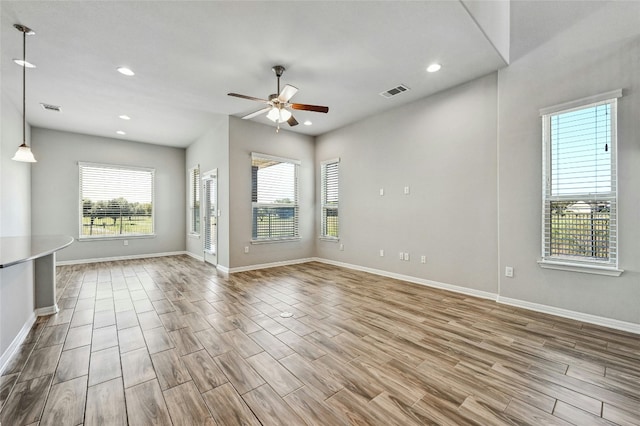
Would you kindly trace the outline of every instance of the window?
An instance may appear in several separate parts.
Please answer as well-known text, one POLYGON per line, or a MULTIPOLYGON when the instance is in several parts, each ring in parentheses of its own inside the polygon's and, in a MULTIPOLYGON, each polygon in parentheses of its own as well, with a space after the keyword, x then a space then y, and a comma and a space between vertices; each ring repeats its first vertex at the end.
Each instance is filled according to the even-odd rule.
POLYGON ((617 98, 621 95, 620 90, 588 99, 542 110, 544 149, 543 165, 544 173, 543 204, 543 261, 558 261, 576 265, 582 264, 591 267, 617 268, 617 246, 616 117, 617 98))
POLYGON ((321 163, 321 238, 339 238, 339 175, 339 158, 321 163))
POLYGON ((154 235, 154 210, 153 206, 154 190, 154 169, 87 163, 79 163, 80 193, 80 208, 79 239, 93 239, 144 236, 154 235))
POLYGON ((189 233, 193 235, 200 235, 200 174, 199 165, 189 169, 189 233))
POLYGON ((298 173, 299 161, 280 158, 262 154, 252 153, 252 218, 253 222, 252 241, 282 240, 299 238, 298 173))

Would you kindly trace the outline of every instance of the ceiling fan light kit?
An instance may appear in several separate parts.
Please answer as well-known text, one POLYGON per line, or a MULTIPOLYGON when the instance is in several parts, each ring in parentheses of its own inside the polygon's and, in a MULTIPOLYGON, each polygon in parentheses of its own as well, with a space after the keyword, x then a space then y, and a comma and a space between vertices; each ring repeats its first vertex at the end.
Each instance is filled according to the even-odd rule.
POLYGON ((269 96, 268 99, 263 99, 235 93, 227 93, 231 96, 260 102, 266 104, 266 106, 242 117, 242 119, 250 119, 267 112, 267 118, 277 124, 276 133, 280 128, 280 124, 286 122, 292 127, 298 124, 292 113, 288 108, 300 110, 327 113, 329 108, 325 106, 291 103, 291 98, 297 93, 298 89, 294 86, 287 84, 280 90, 280 78, 286 69, 281 65, 275 65, 271 70, 276 74, 277 80, 277 93, 269 96))

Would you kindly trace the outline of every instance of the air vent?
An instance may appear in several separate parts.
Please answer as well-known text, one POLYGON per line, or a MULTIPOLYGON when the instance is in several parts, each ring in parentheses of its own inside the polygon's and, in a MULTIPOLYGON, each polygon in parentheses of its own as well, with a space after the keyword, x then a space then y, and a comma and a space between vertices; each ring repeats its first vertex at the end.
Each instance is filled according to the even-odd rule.
POLYGON ((61 112, 61 108, 60 106, 52 105, 50 104, 40 103, 43 109, 51 111, 61 112))
POLYGON ((381 92, 380 95, 386 98, 390 98, 394 96, 398 95, 409 90, 411 90, 406 86, 402 84, 395 87, 384 92, 381 92))

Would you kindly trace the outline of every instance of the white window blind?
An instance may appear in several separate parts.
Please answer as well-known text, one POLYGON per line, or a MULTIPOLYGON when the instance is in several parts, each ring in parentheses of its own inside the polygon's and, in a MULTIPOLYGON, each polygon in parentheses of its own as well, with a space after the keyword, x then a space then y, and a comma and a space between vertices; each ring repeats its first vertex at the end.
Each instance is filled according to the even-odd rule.
POLYGON ((206 199, 205 202, 205 225, 204 250, 211 254, 216 254, 217 250, 217 208, 216 204, 217 200, 217 175, 215 176, 210 176, 204 179, 204 190, 206 199))
POLYGON ((200 173, 199 166, 189 169, 189 200, 190 234, 200 234, 200 173))
POLYGON ((321 163, 321 237, 326 238, 339 238, 339 158, 321 163))
POLYGON ((617 145, 616 130, 617 98, 598 101, 564 110, 543 114, 544 164, 543 213, 543 259, 617 267, 617 170, 616 149, 617 145))
POLYGON ((299 161, 269 156, 264 154, 252 153, 252 210, 253 228, 252 237, 253 241, 262 241, 299 238, 298 174, 299 161))
POLYGON ((92 239, 122 237, 147 236, 154 234, 154 169, 87 163, 79 163, 80 210, 79 239, 92 239))

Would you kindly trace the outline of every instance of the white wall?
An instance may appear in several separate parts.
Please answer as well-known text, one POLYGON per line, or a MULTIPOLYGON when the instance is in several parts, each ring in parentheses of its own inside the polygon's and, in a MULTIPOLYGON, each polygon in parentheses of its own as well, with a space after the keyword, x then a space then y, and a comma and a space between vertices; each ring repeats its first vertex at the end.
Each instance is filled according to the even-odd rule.
MULTIPOLYGON (((229 116, 220 116, 211 118, 211 126, 209 130, 189 146, 186 151, 186 171, 199 164, 201 176, 205 173, 214 169, 218 169, 218 209, 222 212, 218 220, 218 265, 228 268, 229 264, 229 116)), ((197 237, 189 235, 189 229, 187 229, 186 250, 198 257, 203 256, 204 221, 201 221, 201 235, 197 237)), ((189 198, 187 193, 186 203, 188 207, 189 198)), ((201 188, 201 201, 203 192, 201 188)), ((186 185, 189 183, 187 178, 186 185)))
MULTIPOLYGON (((30 191, 31 179, 31 164, 12 161, 11 158, 22 141, 22 117, 20 109, 9 101, 3 92, 1 98, 0 114, 1 118, 0 163, 0 237, 21 236, 31 236, 31 195, 30 191)), ((24 328, 28 328, 33 320, 34 303, 33 262, 31 261, 0 270, 0 360, 4 361, 17 343, 16 339, 24 328)), ((30 130, 27 126, 27 143, 30 144, 30 130)))
MULTIPOLYGON (((340 243, 344 244, 344 251, 339 251, 339 243, 315 240, 318 257, 491 293, 497 293, 497 266, 496 103, 496 73, 318 137, 316 145, 316 174, 319 178, 319 162, 340 156, 340 243), (399 261, 399 252, 409 252, 411 261, 399 261), (419 262, 422 255, 427 257, 426 265, 419 262), (410 195, 404 195, 404 186, 409 186, 410 195), (385 256, 380 258, 379 249, 384 249, 385 256), (378 195, 382 187, 384 196, 378 195)), ((318 179, 316 205, 320 204, 318 179)), ((318 215, 316 235, 320 232, 318 215)))
POLYGON ((230 213, 230 265, 231 269, 245 266, 287 261, 312 257, 314 253, 314 243, 316 235, 314 231, 315 210, 314 205, 314 138, 290 132, 283 128, 277 134, 275 127, 230 117, 229 126, 229 175, 230 213), (265 244, 250 244, 252 233, 251 180, 251 152, 255 152, 299 160, 301 164, 299 171, 299 196, 300 218, 299 227, 301 240, 293 242, 284 242, 265 244), (247 255, 243 252, 246 245, 251 250, 247 255))
POLYGON ((510 0, 495 1, 460 0, 477 25, 481 28, 487 39, 493 46, 507 64, 510 62, 510 0))
POLYGON ((155 168, 155 238, 129 238, 129 246, 124 246, 122 240, 75 241, 72 245, 57 253, 57 261, 65 261, 140 255, 145 254, 167 253, 185 250, 185 211, 184 207, 185 193, 185 150, 182 149, 38 128, 32 128, 33 149, 38 152, 38 163, 32 168, 32 229, 34 234, 47 235, 57 234, 70 235, 77 239, 79 230, 79 180, 78 161, 155 168))
MULTIPOLYGON (((640 192, 637 187, 640 180, 640 50, 640 36, 628 38, 630 31, 625 25, 635 25, 637 35, 640 4, 631 2, 610 2, 599 11, 524 55, 499 72, 499 102, 500 266, 502 272, 507 265, 515 268, 514 278, 500 277, 500 295, 504 297, 640 324, 640 215, 640 192), (619 212, 619 251, 620 267, 625 270, 621 277, 615 278, 561 271, 543 270, 535 263, 540 257, 542 168, 541 161, 541 127, 538 109, 620 88, 624 91, 618 105, 619 212)), ((539 7, 552 7, 543 1, 539 7)))
MULTIPOLYGON (((640 324, 640 216, 640 193, 637 189, 640 178, 640 39, 636 18, 640 15, 640 3, 609 2, 569 27, 519 55, 506 67, 495 74, 318 137, 316 144, 316 176, 322 161, 340 156, 340 233, 344 251, 340 251, 338 243, 316 241, 316 256, 334 261, 497 294, 502 301, 592 319, 630 329, 626 324, 640 324), (537 263, 541 252, 542 134, 538 109, 620 88, 624 91, 618 105, 619 249, 620 267, 626 271, 619 278, 541 269, 537 263), (515 268, 514 278, 503 277, 505 265, 515 268), (398 260, 399 251, 411 253, 410 263, 398 260), (427 255, 427 264, 420 264, 419 256, 427 255), (403 186, 409 186, 411 195, 403 195, 403 186), (379 249, 385 249, 385 257, 379 257, 379 249), (379 189, 384 187, 385 195, 379 196, 379 189)), ((319 233, 320 219, 317 214, 315 231, 319 233)), ((553 8, 555 4, 542 2, 539 6, 553 8)), ((320 181, 316 182, 318 206, 320 181)))
MULTIPOLYGON (((30 192, 32 164, 13 161, 11 159, 22 142, 22 117, 21 108, 11 103, 7 96, 2 95, 2 118, 0 152, 0 170, 1 174, 0 187, 0 236, 14 236, 29 235, 31 228, 31 196, 30 192)), ((27 145, 30 145, 30 126, 26 125, 26 132, 27 145)), ((34 149, 35 159, 39 159, 38 151, 34 149)))

